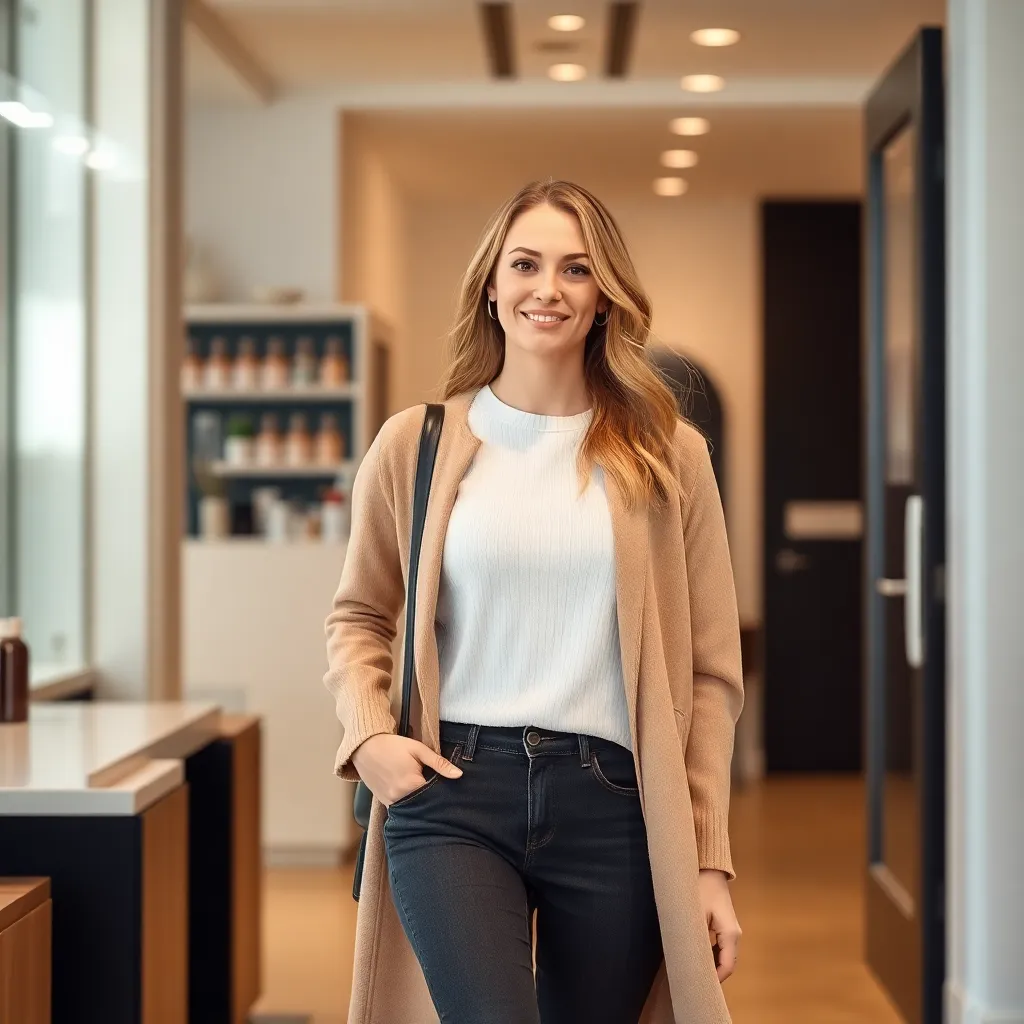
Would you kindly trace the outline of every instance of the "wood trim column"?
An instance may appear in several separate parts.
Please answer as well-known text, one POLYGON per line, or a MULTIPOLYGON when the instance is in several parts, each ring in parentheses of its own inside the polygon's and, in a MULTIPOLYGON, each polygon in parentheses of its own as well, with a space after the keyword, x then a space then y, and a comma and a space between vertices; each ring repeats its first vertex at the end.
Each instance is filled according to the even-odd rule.
POLYGON ((142 814, 142 841, 141 969, 142 1005, 141 1024, 188 1024, 188 954, 189 904, 188 785, 183 785, 142 814))
POLYGON ((232 772, 233 776, 231 816, 233 825, 232 872, 232 1024, 246 1024, 250 1010, 262 993, 262 856, 261 825, 261 738, 260 719, 253 716, 223 716, 221 722, 221 739, 232 744, 232 772))
POLYGON ((180 369, 184 354, 183 299, 184 244, 183 69, 184 12, 182 0, 155 0, 150 5, 149 200, 149 434, 148 550, 149 554, 148 605, 148 674, 150 699, 171 700, 181 697, 181 542, 184 532, 182 495, 185 491, 184 460, 184 409, 179 389, 180 369))

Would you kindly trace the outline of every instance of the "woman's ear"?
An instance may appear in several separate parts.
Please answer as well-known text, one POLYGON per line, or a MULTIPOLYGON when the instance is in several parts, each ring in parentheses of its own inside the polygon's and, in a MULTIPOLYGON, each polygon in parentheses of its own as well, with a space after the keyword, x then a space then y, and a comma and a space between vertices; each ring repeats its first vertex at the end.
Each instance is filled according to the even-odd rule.
POLYGON ((488 284, 486 287, 486 292, 488 300, 493 302, 496 301, 497 295, 496 290, 492 284, 488 284))
POLYGON ((609 311, 611 303, 607 297, 602 294, 599 298, 596 307, 596 311, 598 315, 603 315, 609 311))

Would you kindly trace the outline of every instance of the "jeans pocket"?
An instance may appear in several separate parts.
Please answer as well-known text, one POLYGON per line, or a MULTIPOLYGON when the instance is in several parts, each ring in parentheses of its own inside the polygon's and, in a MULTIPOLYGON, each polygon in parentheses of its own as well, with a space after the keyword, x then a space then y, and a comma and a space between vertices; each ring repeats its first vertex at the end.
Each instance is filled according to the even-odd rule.
POLYGON ((609 758, 609 771, 612 775, 611 780, 601 766, 598 755, 595 751, 591 751, 590 757, 594 778, 606 789, 619 795, 634 796, 639 795, 639 787, 636 781, 635 770, 631 767, 627 768, 618 764, 619 758, 609 758))
MULTIPOLYGON (((389 805, 388 810, 405 807, 417 801, 420 796, 433 787, 443 776, 426 766, 424 769, 425 781, 423 785, 416 788, 389 805)), ((457 765, 461 757, 462 743, 456 743, 450 753, 446 753, 445 749, 446 745, 442 745, 442 754, 452 763, 457 765)))

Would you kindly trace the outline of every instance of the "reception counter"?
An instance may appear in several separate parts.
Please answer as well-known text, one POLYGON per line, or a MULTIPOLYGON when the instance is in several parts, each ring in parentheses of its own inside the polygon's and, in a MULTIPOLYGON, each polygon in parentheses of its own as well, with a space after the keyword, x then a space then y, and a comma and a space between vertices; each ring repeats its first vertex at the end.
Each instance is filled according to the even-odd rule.
POLYGON ((0 727, 0 875, 50 878, 53 916, 52 1003, 54 1024, 175 1024, 244 1021, 259 987, 259 721, 222 715, 217 705, 190 703, 57 702, 31 705, 29 723, 0 727))

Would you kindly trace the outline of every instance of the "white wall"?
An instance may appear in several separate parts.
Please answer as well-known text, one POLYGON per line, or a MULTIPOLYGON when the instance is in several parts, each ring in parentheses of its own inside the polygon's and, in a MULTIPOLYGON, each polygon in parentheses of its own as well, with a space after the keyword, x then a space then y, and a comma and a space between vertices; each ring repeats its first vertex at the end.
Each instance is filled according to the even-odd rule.
POLYGON ((949 627, 949 914, 948 1024, 1024 1024, 1024 795, 1024 743, 1020 742, 1024 713, 1020 621, 1024 603, 1024 537, 1020 511, 1024 504, 1024 291, 1024 209, 1019 172, 1024 159, 1024 124, 1018 107, 1024 84, 1020 53, 1024 40, 1024 4, 1010 0, 951 0, 949 44, 949 358, 948 605, 949 627))
POLYGON ((270 107, 222 106, 189 106, 186 118, 186 235, 206 249, 222 280, 225 300, 249 301, 253 285, 295 285, 305 288, 310 299, 331 301, 337 298, 338 250, 339 137, 334 104, 315 98, 280 100, 270 107))

